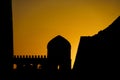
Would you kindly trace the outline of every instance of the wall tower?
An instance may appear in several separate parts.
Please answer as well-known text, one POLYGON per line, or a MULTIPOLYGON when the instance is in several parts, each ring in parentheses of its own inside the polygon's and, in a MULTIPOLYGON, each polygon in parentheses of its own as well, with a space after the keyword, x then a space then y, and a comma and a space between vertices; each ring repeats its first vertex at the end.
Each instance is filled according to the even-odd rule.
POLYGON ((57 71, 57 70, 65 72, 70 71, 71 67, 71 54, 70 56, 71 52, 71 46, 69 42, 63 37, 59 35, 57 36, 50 41, 47 46, 48 52, 48 61, 49 69, 53 71, 57 71))
POLYGON ((0 13, 1 13, 0 18, 1 19, 0 22, 1 20, 0 26, 1 30, 0 28, 1 32, 0 30, 1 34, 1 42, 0 57, 0 80, 9 80, 9 77, 12 77, 10 76, 12 69, 12 64, 13 50, 13 35, 12 31, 13 33, 12 28, 12 1, 10 0, 0 0, 0 6, 1 4, 0 13))

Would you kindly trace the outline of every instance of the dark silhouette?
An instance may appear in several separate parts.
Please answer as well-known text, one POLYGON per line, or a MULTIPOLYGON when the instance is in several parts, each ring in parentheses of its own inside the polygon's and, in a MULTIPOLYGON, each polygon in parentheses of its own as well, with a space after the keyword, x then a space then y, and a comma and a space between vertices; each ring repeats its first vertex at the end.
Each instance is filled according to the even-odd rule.
POLYGON ((8 78, 11 78, 12 68, 12 63, 13 49, 13 40, 12 25, 12 13, 11 4, 11 0, 0 0, 0 28, 1 28, 0 30, 1 34, 1 39, 0 37, 1 41, 0 45, 1 45, 0 49, 1 47, 0 52, 0 80, 11 80, 8 78))
POLYGON ((1 18, 2 23, 0 24, 2 37, 2 43, 0 61, 0 80, 89 80, 108 79, 112 79, 114 80, 119 79, 119 71, 120 73, 119 67, 120 69, 119 63, 120 59, 119 57, 119 53, 120 37, 119 39, 120 31, 120 17, 119 17, 108 27, 102 31, 99 32, 99 33, 92 36, 87 36, 81 37, 76 58, 73 69, 71 69, 71 58, 70 60, 71 54, 71 46, 69 42, 66 39, 59 35, 54 38, 49 42, 47 47, 48 51, 47 56, 37 55, 39 56, 33 55, 14 55, 13 57, 13 40, 12 21, 12 17, 11 0, 0 0, 0 3, 2 3, 1 16, 0 20, 1 18))
POLYGON ((74 74, 74 77, 78 79, 85 80, 90 79, 94 80, 101 79, 116 79, 120 77, 118 77, 119 67, 120 67, 119 64, 120 59, 119 56, 120 51, 119 50, 120 40, 119 35, 120 37, 120 17, 118 17, 111 25, 102 31, 101 31, 97 34, 93 36, 91 36, 81 37, 79 46, 75 62, 73 70, 74 74))
POLYGON ((61 80, 61 79, 64 79, 65 78, 66 80, 67 78, 65 78, 66 77, 69 76, 70 70, 71 70, 71 56, 70 55, 71 54, 70 52, 71 52, 71 46, 70 43, 64 38, 61 36, 59 35, 54 38, 48 43, 47 49, 48 49, 48 71, 52 74, 50 75, 50 79, 51 77, 55 77, 55 80, 58 80, 59 79, 61 80), (56 79, 56 76, 58 76, 57 79, 56 79), (58 74, 58 75, 55 75, 55 74, 58 74), (61 77, 64 77, 64 78, 61 78, 61 77), (51 72, 52 72, 52 73, 51 72))
POLYGON ((12 79, 19 80, 24 80, 22 79, 27 80, 48 80, 47 77, 47 69, 46 71, 47 67, 47 62, 48 64, 47 60, 48 61, 46 57, 47 56, 40 55, 42 56, 38 55, 39 56, 35 55, 15 55, 13 58, 13 66, 14 64, 13 69, 13 76, 14 78, 12 79))
POLYGON ((71 46, 69 42, 64 38, 62 36, 58 36, 56 37, 49 42, 47 47, 48 49, 48 59, 49 65, 48 65, 50 69, 50 70, 54 71, 58 70, 58 66, 59 67, 59 71, 65 72, 66 70, 66 72, 71 70, 71 61, 70 57, 71 59, 70 53, 71 55, 70 51, 71 53, 71 46))
POLYGON ((70 54, 71 46, 70 44, 66 39, 59 35, 60 36, 57 36, 51 40, 48 44, 47 49, 48 47, 48 51, 47 58, 45 55, 44 57, 39 55, 38 56, 36 55, 28 55, 30 56, 26 55, 27 56, 23 55, 15 55, 13 59, 13 64, 17 67, 14 70, 14 76, 15 78, 13 79, 19 80, 24 78, 34 80, 34 79, 49 80, 57 80, 61 79, 59 80, 69 79, 70 74, 71 70, 71 63, 70 54))
POLYGON ((59 35, 54 38, 49 42, 47 47, 48 51, 47 58, 46 57, 44 58, 37 56, 27 57, 23 56, 16 56, 14 59, 15 64, 19 65, 18 66, 18 68, 16 70, 16 72, 20 73, 21 71, 25 72, 20 74, 26 77, 26 79, 33 79, 28 76, 28 74, 30 75, 32 77, 36 77, 36 79, 57 80, 71 80, 83 80, 90 79, 94 80, 99 79, 113 79, 118 78, 119 64, 119 49, 120 39, 118 38, 119 34, 120 27, 120 17, 118 17, 111 25, 102 31, 99 32, 99 33, 92 36, 87 36, 81 37, 80 43, 78 49, 74 66, 72 70, 70 64, 71 66, 70 52, 71 48, 70 44, 66 39, 59 35), (42 66, 39 70, 36 66, 40 64, 42 66), (27 74, 23 74, 26 73, 27 73, 27 74))
POLYGON ((46 67, 47 67, 47 59, 45 55, 44 56, 42 55, 40 56, 40 55, 16 55, 13 57, 13 63, 14 63, 14 66, 13 67, 14 67, 14 71, 22 71, 24 69, 24 71, 29 71, 30 70, 30 71, 33 71, 33 70, 46 70, 46 67), (14 66, 16 66, 16 68, 14 66))

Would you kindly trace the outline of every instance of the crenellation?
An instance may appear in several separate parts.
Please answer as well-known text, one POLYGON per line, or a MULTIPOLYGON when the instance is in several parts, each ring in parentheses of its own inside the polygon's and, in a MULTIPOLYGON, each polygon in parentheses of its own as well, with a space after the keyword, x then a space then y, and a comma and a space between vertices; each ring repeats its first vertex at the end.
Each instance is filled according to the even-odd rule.
POLYGON ((19 58, 19 55, 17 55, 17 58, 19 58))
POLYGON ((31 58, 31 56, 30 54, 28 58, 31 58))
POLYGON ((34 58, 38 58, 36 54, 34 57, 34 58))
POLYGON ((47 58, 45 54, 44 57, 45 58, 47 58))
POLYGON ((32 58, 34 58, 34 55, 32 55, 32 58))
POLYGON ((27 56, 26 54, 26 58, 29 58, 28 54, 27 56))
POLYGON ((38 55, 38 58, 40 58, 40 55, 38 55))
POLYGON ((81 40, 79 44, 77 54, 76 56, 74 65, 72 71, 71 68, 71 59, 70 61, 71 53, 71 46, 69 42, 63 37, 59 35, 54 38, 49 42, 47 46, 48 52, 48 56, 44 55, 13 55, 13 39, 12 20, 12 11, 11 7, 12 0, 10 0, 7 2, 3 0, 0 1, 4 1, 5 5, 3 6, 4 10, 1 11, 2 13, 3 18, 8 18, 2 21, 5 23, 2 23, 2 24, 4 28, 2 32, 3 32, 3 34, 7 32, 7 34, 5 34, 5 36, 2 41, 5 41, 1 52, 3 53, 0 58, 2 59, 0 60, 5 62, 1 62, 0 67, 0 74, 2 74, 0 78, 0 80, 18 80, 18 78, 21 80, 26 78, 28 80, 38 80, 83 80, 94 79, 92 80, 101 79, 111 79, 115 80, 118 78, 119 80, 119 76, 118 74, 120 66, 119 65, 119 51, 120 40, 119 36, 120 32, 120 16, 116 19, 114 23, 111 24, 105 29, 92 36, 81 37, 81 40), (13 74, 11 61, 12 57, 14 59, 12 63, 16 65, 16 70, 13 74), (37 67, 36 64, 38 64, 38 69, 41 69, 41 71, 36 71, 37 67), (6 54, 9 52, 11 54, 6 54), (4 13, 7 13, 7 15, 5 14, 4 13), (10 78, 14 77, 13 78, 13 79, 10 78))
POLYGON ((20 57, 21 58, 23 58, 21 54, 20 57))
POLYGON ((41 58, 43 58, 43 55, 41 55, 41 58))
POLYGON ((26 56, 24 55, 21 57, 26 58, 26 56))
POLYGON ((14 55, 13 58, 18 58, 19 59, 26 58, 31 59, 35 59, 39 58, 40 59, 44 59, 45 58, 46 60, 47 56, 45 55, 14 55))

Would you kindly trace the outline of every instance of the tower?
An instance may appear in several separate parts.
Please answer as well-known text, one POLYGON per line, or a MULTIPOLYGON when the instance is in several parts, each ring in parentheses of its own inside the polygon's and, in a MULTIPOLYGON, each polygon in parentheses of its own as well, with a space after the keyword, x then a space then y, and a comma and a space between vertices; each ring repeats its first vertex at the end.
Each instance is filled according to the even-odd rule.
POLYGON ((57 36, 50 41, 47 46, 48 52, 48 62, 49 68, 51 71, 55 71, 60 70, 58 71, 65 72, 70 71, 71 67, 71 57, 70 59, 71 55, 70 57, 71 50, 71 46, 69 42, 63 37, 59 35, 57 36))
POLYGON ((12 69, 12 62, 13 48, 13 41, 12 26, 12 11, 11 7, 12 8, 11 4, 11 0, 0 0, 1 7, 0 10, 1 14, 0 17, 1 21, 0 19, 1 23, 0 24, 1 30, 0 28, 1 32, 0 30, 1 34, 1 42, 2 46, 1 44, 0 55, 0 80, 10 80, 10 78, 8 78, 12 76, 10 76, 12 69))
POLYGON ((120 48, 118 47, 120 44, 120 37, 119 39, 120 33, 120 18, 119 16, 116 20, 105 29, 98 32, 99 33, 92 36, 87 36, 81 37, 80 41, 76 58, 75 63, 73 69, 74 73, 74 79, 77 78, 78 78, 77 80, 83 79, 85 80, 89 79, 96 80, 97 78, 100 79, 106 78, 107 79, 117 79, 119 78, 118 73, 120 71, 119 68, 120 67, 118 63, 119 63, 120 59, 119 56, 120 48))

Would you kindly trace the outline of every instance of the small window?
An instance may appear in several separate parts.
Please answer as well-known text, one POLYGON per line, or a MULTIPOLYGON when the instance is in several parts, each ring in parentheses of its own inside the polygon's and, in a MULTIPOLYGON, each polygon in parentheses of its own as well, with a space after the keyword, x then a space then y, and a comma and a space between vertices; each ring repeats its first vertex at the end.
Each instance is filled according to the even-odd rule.
POLYGON ((17 64, 13 64, 13 69, 17 69, 17 64))
POLYGON ((57 67, 58 71, 60 69, 60 65, 58 65, 57 67))
POLYGON ((42 69, 42 65, 40 64, 38 64, 37 67, 37 69, 42 69))
POLYGON ((34 65, 32 64, 28 65, 31 67, 29 68, 33 68, 34 65))
POLYGON ((30 64, 31 67, 33 67, 33 64, 30 64))
POLYGON ((26 67, 25 63, 24 65, 23 63, 23 67, 26 67))

